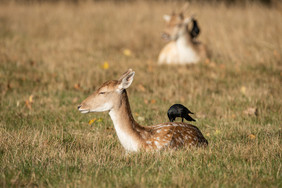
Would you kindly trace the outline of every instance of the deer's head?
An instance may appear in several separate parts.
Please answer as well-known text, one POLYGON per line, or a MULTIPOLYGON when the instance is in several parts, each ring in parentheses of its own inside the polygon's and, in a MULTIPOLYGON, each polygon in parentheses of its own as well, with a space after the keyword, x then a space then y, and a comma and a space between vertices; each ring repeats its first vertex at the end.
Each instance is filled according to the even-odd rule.
POLYGON ((109 111, 115 107, 115 106, 120 105, 122 92, 130 86, 133 80, 135 73, 132 69, 130 69, 122 75, 119 80, 114 80, 105 82, 100 88, 96 90, 93 94, 88 97, 78 106, 78 110, 82 113, 96 112, 100 112, 109 111))
POLYGON ((165 20, 166 24, 162 37, 163 38, 167 40, 176 40, 181 36, 189 32, 188 29, 188 24, 191 22, 192 18, 193 17, 185 17, 184 14, 187 11, 188 7, 189 4, 185 4, 181 11, 178 13, 173 12, 171 15, 164 15, 163 18, 165 20))

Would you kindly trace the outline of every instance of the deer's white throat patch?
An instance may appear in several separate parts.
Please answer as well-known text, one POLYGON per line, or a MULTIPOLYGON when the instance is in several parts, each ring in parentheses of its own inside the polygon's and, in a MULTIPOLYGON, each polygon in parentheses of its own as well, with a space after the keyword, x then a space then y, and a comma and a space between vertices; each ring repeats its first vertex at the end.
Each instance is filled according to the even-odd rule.
POLYGON ((179 63, 194 63, 199 61, 199 57, 195 51, 191 46, 187 44, 187 38, 185 37, 180 37, 176 42, 177 50, 178 48, 179 58, 179 63))
POLYGON ((119 120, 118 115, 114 110, 111 110, 109 113, 110 116, 113 122, 115 129, 117 133, 117 135, 121 143, 126 150, 127 151, 138 151, 139 146, 138 143, 138 142, 135 137, 131 135, 126 132, 125 129, 122 124, 122 121, 119 120))

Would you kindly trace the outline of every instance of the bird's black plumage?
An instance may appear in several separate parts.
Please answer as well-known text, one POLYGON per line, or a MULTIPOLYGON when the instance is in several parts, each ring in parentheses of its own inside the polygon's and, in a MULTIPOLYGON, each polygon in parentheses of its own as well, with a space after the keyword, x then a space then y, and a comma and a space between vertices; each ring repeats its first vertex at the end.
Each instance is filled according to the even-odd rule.
POLYGON ((175 104, 173 105, 169 108, 169 109, 167 113, 169 119, 172 123, 176 118, 176 117, 180 117, 182 118, 182 122, 183 122, 183 118, 184 118, 188 121, 195 121, 191 116, 190 118, 189 114, 195 114, 193 113, 192 113, 189 109, 184 106, 180 104, 175 104))
POLYGON ((193 17, 192 22, 193 22, 193 26, 190 32, 191 37, 192 39, 196 38, 199 34, 200 32, 200 28, 198 26, 197 19, 196 21, 193 17))

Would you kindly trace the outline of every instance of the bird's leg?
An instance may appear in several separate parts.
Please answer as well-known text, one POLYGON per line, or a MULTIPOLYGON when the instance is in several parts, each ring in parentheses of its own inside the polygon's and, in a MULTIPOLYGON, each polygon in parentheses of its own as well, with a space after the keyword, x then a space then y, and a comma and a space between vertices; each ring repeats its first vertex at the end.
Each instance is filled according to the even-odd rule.
POLYGON ((182 118, 182 123, 183 121, 183 116, 182 118))

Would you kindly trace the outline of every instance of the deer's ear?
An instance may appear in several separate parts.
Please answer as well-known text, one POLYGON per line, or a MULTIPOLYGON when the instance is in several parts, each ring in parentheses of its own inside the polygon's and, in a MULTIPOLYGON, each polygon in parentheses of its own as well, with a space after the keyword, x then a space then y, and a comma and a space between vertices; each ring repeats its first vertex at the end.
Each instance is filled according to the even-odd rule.
POLYGON ((119 81, 120 81, 125 77, 131 72, 132 72, 132 69, 131 68, 129 69, 125 72, 124 72, 120 78, 119 77, 119 81))
POLYGON ((163 19, 167 22, 169 22, 171 20, 171 16, 169 15, 163 15, 163 19))
POLYGON ((124 73, 122 77, 119 79, 119 83, 118 88, 120 90, 127 89, 131 84, 133 80, 135 73, 136 72, 132 71, 132 69, 130 69, 125 73, 124 73))

